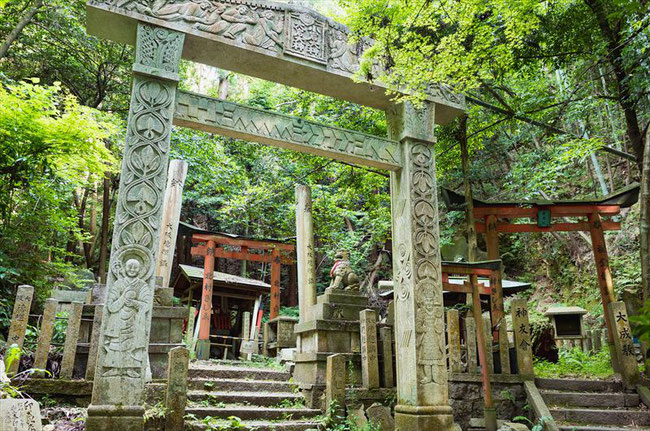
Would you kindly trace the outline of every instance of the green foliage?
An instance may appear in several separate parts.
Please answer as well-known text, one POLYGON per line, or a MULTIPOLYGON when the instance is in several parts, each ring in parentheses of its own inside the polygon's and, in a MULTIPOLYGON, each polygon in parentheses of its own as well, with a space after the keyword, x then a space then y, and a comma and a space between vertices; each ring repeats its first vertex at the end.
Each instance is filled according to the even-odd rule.
POLYGON ((629 316, 630 321, 633 325, 633 331, 635 335, 639 337, 639 339, 646 342, 650 342, 650 299, 644 303, 642 308, 638 310, 638 314, 636 315, 629 316))
POLYGON ((533 422, 525 416, 517 416, 513 418, 513 421, 527 423, 531 431, 543 431, 545 428, 545 424, 553 419, 551 417, 543 416, 538 419, 537 422, 533 422))
POLYGON ((9 369, 14 362, 19 361, 22 355, 22 351, 20 347, 16 344, 12 344, 6 351, 4 357, 5 369, 9 369))
POLYGON ((322 422, 322 426, 325 431, 379 431, 379 426, 370 421, 362 427, 359 427, 352 419, 340 416, 341 409, 335 400, 328 407, 327 413, 322 422))
POLYGON ((117 128, 111 116, 80 105, 72 95, 66 93, 58 83, 50 86, 37 85, 38 79, 31 82, 10 83, 0 88, 0 283, 4 295, 13 296, 7 287, 20 283, 32 284, 36 287, 38 300, 47 295, 53 277, 65 277, 74 281, 74 270, 69 261, 68 242, 85 239, 85 233, 79 228, 78 215, 73 203, 77 189, 87 187, 116 166, 116 158, 105 148, 104 141, 116 133, 117 128))
POLYGON ((166 417, 168 411, 163 402, 159 402, 152 406, 146 406, 144 416, 144 423, 158 423, 166 417))
POLYGON ((535 376, 542 378, 552 378, 567 377, 599 379, 608 378, 614 375, 614 371, 611 366, 611 361, 609 351, 606 347, 599 352, 587 353, 579 348, 571 349, 560 349, 559 354, 559 360, 556 364, 543 360, 536 360, 534 366, 535 376))

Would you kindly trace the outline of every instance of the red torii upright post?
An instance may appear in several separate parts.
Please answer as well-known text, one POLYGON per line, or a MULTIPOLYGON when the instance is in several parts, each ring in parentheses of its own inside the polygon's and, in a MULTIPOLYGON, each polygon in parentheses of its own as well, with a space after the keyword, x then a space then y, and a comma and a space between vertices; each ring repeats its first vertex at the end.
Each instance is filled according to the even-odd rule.
POLYGON ((292 265, 293 259, 283 256, 281 252, 293 253, 295 249, 294 245, 268 241, 262 241, 239 238, 232 238, 220 235, 196 233, 191 236, 194 243, 205 243, 191 248, 192 256, 204 256, 204 269, 201 308, 199 320, 199 338, 197 344, 197 359, 209 359, 210 343, 210 321, 212 313, 212 307, 214 263, 214 257, 244 260, 249 261, 266 262, 271 264, 271 291, 270 318, 273 319, 279 315, 280 307, 280 290, 281 264, 292 265), (239 247, 241 251, 231 251, 227 250, 222 246, 239 247), (251 253, 250 249, 262 251, 260 253, 251 253))
MULTIPOLYGON (((582 231, 589 232, 591 237, 606 325, 608 332, 608 341, 612 362, 616 367, 613 326, 609 314, 609 304, 615 300, 614 287, 607 252, 604 231, 611 230, 620 230, 620 223, 611 221, 603 221, 601 216, 612 216, 620 214, 621 204, 601 205, 593 203, 556 203, 551 202, 543 204, 529 203, 500 203, 478 204, 474 211, 476 226, 476 232, 487 233, 488 257, 499 255, 498 233, 545 232, 559 232, 582 231), (537 224, 529 223, 515 224, 512 220, 521 218, 537 219, 537 224), (583 219, 575 222, 564 221, 552 224, 552 218, 574 218, 577 217, 583 219)), ((494 295, 502 294, 500 282, 494 295)))

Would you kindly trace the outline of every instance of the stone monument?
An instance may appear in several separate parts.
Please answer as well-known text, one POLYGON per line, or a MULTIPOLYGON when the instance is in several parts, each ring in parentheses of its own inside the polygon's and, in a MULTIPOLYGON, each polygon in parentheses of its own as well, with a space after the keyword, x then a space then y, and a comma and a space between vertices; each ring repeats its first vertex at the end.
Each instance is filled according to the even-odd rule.
MULTIPOLYGON (((172 120, 176 125, 286 148, 391 171, 394 260, 398 403, 395 409, 397 430, 452 429, 444 352, 444 333, 434 158, 433 123, 445 124, 464 111, 464 99, 440 85, 427 86, 422 109, 407 103, 398 103, 381 82, 361 82, 351 79, 359 69, 363 51, 373 45, 371 39, 350 44, 346 27, 307 8, 290 3, 258 2, 250 0, 195 1, 147 0, 89 0, 87 19, 89 33, 119 42, 137 44, 133 87, 107 290, 107 298, 100 336, 93 397, 85 427, 90 431, 107 429, 142 430, 144 367, 142 357, 148 340, 162 212, 172 120), (187 59, 387 111, 390 133, 388 139, 177 90, 180 55, 187 59), (131 328, 134 322, 143 323, 143 328, 131 328)), ((322 385, 327 354, 352 351, 347 362, 358 369, 359 335, 358 311, 367 307, 367 299, 355 292, 330 290, 316 300, 311 223, 311 201, 300 200, 297 215, 297 242, 308 245, 298 252, 298 260, 306 264, 299 268, 300 322, 296 328, 299 357, 297 366, 307 386, 322 385)))

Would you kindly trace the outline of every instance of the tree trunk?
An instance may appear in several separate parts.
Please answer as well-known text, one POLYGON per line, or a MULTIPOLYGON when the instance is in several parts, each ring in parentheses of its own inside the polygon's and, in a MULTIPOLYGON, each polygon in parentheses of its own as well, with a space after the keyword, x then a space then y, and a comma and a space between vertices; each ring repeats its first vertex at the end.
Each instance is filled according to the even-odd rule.
POLYGON ((102 208, 102 220, 100 236, 100 247, 99 260, 98 277, 101 283, 106 283, 106 268, 108 249, 108 239, 110 215, 110 210, 111 206, 110 201, 110 188, 111 182, 108 172, 104 178, 103 185, 102 208))
POLYGON ((636 108, 637 99, 634 95, 629 85, 630 77, 625 67, 623 56, 623 48, 622 37, 620 28, 620 24, 611 25, 608 14, 601 0, 585 0, 585 3, 589 6, 593 13, 604 38, 607 42, 608 51, 606 57, 613 69, 618 92, 617 97, 619 103, 624 113, 627 134, 631 144, 636 160, 637 166, 641 172, 642 169, 644 150, 643 138, 636 108))
POLYGON ((43 5, 43 0, 36 0, 32 6, 28 11, 24 17, 20 20, 16 26, 8 35, 4 42, 0 48, 0 60, 6 56, 11 45, 19 36, 22 31, 33 19, 36 14, 40 10, 43 5))
POLYGON ((473 262, 477 260, 478 251, 477 250, 477 237, 474 220, 473 211, 473 198, 469 176, 469 158, 467 138, 467 115, 462 115, 459 120, 459 128, 457 138, 460 144, 462 168, 466 206, 465 212, 466 218, 467 237, 468 245, 468 261, 473 262))
POLYGON ((640 252, 642 275, 642 284, 643 298, 644 302, 650 300, 650 129, 646 133, 646 138, 642 168, 642 172, 641 187, 639 199, 640 207, 640 252))

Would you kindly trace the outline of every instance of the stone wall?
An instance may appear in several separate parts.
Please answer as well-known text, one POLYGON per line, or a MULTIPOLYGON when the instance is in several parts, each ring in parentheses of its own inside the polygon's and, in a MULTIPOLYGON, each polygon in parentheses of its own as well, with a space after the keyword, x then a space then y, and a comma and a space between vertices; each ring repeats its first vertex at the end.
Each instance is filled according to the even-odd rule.
MULTIPOLYGON (((473 418, 481 418, 483 414, 483 401, 481 375, 455 374, 450 376, 449 385, 449 393, 450 403, 453 409, 454 421, 464 430, 469 429, 469 421, 473 418)), ((511 420, 517 416, 530 416, 524 408, 527 402, 522 380, 517 376, 506 376, 494 375, 492 381, 493 400, 497 409, 497 417, 501 420, 511 420)), ((348 408, 363 404, 365 408, 377 402, 393 407, 396 399, 395 390, 382 388, 370 390, 358 388, 354 388, 346 390, 346 404, 348 408)))

